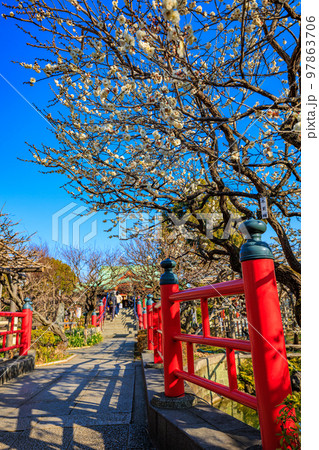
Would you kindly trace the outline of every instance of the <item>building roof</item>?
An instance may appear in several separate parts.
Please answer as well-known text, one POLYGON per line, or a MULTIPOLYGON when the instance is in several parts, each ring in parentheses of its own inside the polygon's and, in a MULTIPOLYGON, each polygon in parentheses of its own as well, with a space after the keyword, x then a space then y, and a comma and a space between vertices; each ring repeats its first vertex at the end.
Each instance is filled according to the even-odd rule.
MULTIPOLYGON (((144 274, 146 266, 138 265, 134 265, 130 266, 112 266, 102 267, 101 271, 102 279, 102 285, 105 290, 117 289, 120 285, 127 284, 132 284, 135 282, 140 281, 144 274)), ((151 287, 146 284, 145 285, 146 289, 151 287)), ((158 278, 160 277, 160 273, 158 273, 158 278)))

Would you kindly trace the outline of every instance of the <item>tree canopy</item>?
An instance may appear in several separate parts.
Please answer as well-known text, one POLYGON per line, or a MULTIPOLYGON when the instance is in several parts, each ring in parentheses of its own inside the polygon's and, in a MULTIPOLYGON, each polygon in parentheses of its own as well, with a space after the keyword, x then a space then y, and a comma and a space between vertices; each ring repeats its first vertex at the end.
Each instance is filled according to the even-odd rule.
MULTIPOLYGON (((39 57, 36 61, 19 63, 24 67, 35 71, 28 82, 34 86, 45 79, 52 83, 52 110, 43 111, 52 125, 59 144, 55 147, 43 144, 42 148, 30 147, 35 161, 51 171, 66 174, 70 181, 66 188, 73 196, 86 202, 92 209, 124 214, 133 212, 170 214, 176 204, 185 205, 190 214, 196 215, 213 199, 217 202, 224 226, 228 223, 231 215, 229 204, 244 218, 258 214, 260 198, 266 198, 268 206, 268 222, 276 236, 277 278, 291 287, 296 297, 300 294, 299 226, 300 206, 300 2, 280 0, 224 0, 202 1, 172 0, 132 0, 105 2, 80 0, 62 1, 26 0, 8 8, 7 16, 26 29, 30 44, 39 49, 39 57)), ((227 239, 210 238, 216 245, 211 257, 218 252, 229 255, 233 270, 240 270, 237 247, 227 239)), ((189 226, 201 234, 205 234, 206 219, 188 221, 189 226)))

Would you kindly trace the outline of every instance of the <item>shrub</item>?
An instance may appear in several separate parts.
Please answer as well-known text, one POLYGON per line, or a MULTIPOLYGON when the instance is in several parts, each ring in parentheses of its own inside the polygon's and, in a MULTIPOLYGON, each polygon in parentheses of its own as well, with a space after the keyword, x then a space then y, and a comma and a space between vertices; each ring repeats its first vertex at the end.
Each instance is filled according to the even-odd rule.
POLYGON ((239 365, 238 376, 238 386, 240 390, 243 390, 248 393, 254 395, 256 394, 255 389, 252 360, 251 359, 247 359, 242 361, 241 361, 239 365))
POLYGON ((290 374, 291 374, 297 371, 297 372, 301 372, 301 357, 291 357, 293 358, 289 358, 288 363, 289 361, 289 368, 290 374))
POLYGON ((66 334, 68 339, 68 345, 71 347, 82 347, 86 345, 89 346, 95 345, 102 341, 103 338, 101 333, 96 333, 91 336, 87 336, 87 340, 85 343, 84 331, 84 327, 79 327, 81 328, 74 329, 73 328, 72 333, 68 333, 66 334))
POLYGON ((31 341, 34 348, 36 352, 36 362, 41 364, 60 360, 69 356, 65 354, 65 345, 60 337, 55 335, 52 331, 49 331, 48 327, 41 327, 31 331, 31 341))
POLYGON ((209 353, 225 353, 225 349, 220 347, 211 346, 205 345, 200 345, 196 346, 196 352, 209 353))
POLYGON ((147 330, 139 330, 137 334, 137 342, 135 343, 134 356, 135 359, 141 359, 141 355, 143 351, 147 349, 147 330))
MULTIPOLYGON (((281 429, 280 438, 280 449, 300 449, 301 433, 301 396, 300 392, 294 392, 290 395, 288 395, 282 404, 277 422, 279 423, 281 429), (291 420, 293 425, 289 429, 285 428, 285 423, 289 420, 291 420)), ((239 389, 241 389, 251 394, 255 394, 255 387, 254 383, 252 361, 249 359, 241 362, 239 367, 238 382, 239 389)), ((299 357, 289 358, 289 370, 291 375, 296 372, 301 372, 301 358, 299 357)))
POLYGON ((70 356, 65 354, 65 347, 63 343, 63 345, 59 344, 58 346, 54 347, 41 346, 37 347, 36 352, 36 362, 39 364, 43 364, 56 361, 62 360, 70 356))
POLYGON ((280 425, 281 431, 278 435, 280 436, 280 449, 300 449, 301 435, 301 396, 300 392, 293 392, 292 394, 287 396, 282 405, 277 421, 280 425), (288 420, 292 422, 293 425, 289 428, 285 428, 285 425, 288 420))
POLYGON ((101 333, 96 333, 87 339, 87 345, 91 346, 100 343, 102 341, 103 337, 101 333))
POLYGON ((41 327, 31 331, 31 341, 34 345, 34 347, 43 346, 55 346, 62 342, 62 340, 59 336, 55 335, 52 331, 48 331, 48 327, 41 327))
POLYGON ((85 346, 85 343, 84 334, 77 333, 72 335, 67 336, 68 340, 68 346, 73 347, 81 347, 85 346))

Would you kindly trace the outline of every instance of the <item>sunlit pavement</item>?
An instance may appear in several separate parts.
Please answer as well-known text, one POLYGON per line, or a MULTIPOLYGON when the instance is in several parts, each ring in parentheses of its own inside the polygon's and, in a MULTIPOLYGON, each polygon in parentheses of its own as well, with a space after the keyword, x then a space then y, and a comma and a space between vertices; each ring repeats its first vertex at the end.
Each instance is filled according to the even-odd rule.
POLYGON ((133 357, 135 337, 133 332, 125 336, 124 330, 119 334, 119 325, 123 320, 124 312, 113 323, 107 322, 102 333, 106 336, 112 334, 113 338, 105 338, 102 343, 93 347, 76 350, 77 356, 67 363, 39 368, 30 374, 20 377, 9 383, 0 387, 0 449, 103 449, 107 448, 120 449, 148 449, 153 448, 148 436, 146 410, 141 365, 140 361, 134 362, 133 357), (116 333, 111 333, 113 326, 116 333))

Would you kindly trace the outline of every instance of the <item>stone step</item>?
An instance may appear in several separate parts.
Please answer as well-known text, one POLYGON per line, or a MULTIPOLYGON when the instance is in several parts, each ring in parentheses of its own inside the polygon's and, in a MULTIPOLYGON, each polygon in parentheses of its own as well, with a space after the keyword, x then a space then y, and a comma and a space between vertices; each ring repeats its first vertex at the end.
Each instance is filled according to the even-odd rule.
POLYGON ((134 337, 136 334, 137 327, 137 323, 133 310, 121 309, 118 315, 114 317, 114 319, 107 318, 103 326, 103 337, 123 337, 127 336, 134 337))

